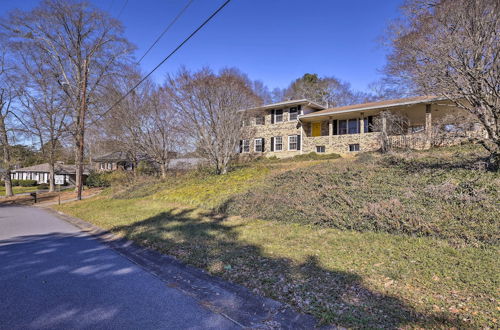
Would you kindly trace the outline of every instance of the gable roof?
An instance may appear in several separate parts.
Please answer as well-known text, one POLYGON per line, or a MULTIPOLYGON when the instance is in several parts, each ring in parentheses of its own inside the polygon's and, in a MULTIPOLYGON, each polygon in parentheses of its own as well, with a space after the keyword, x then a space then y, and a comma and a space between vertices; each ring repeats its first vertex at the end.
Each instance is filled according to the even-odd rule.
POLYGON ((325 109, 325 107, 315 102, 311 101, 307 99, 299 99, 295 100, 291 100, 274 103, 246 109, 239 110, 241 111, 245 111, 262 110, 278 108, 285 107, 289 107, 297 105, 306 105, 319 110, 325 109))
POLYGON ((355 111, 370 110, 384 108, 388 108, 397 106, 410 105, 422 103, 427 103, 435 101, 444 100, 444 98, 430 95, 432 96, 422 96, 412 97, 397 99, 387 100, 357 104, 326 109, 318 111, 308 114, 300 116, 299 118, 308 118, 318 116, 323 116, 325 115, 339 113, 355 111))
POLYGON ((126 152, 120 151, 114 151, 94 158, 93 161, 99 162, 104 161, 130 161, 130 157, 128 156, 126 152))

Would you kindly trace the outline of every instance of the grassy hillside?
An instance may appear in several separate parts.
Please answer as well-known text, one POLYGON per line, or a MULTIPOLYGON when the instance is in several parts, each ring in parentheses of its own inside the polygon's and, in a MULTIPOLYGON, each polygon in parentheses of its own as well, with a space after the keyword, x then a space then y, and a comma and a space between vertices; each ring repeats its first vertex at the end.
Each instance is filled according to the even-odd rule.
POLYGON ((200 173, 172 177, 163 182, 144 182, 119 189, 115 188, 96 198, 60 206, 62 211, 84 219, 144 245, 175 256, 187 263, 206 269, 213 274, 246 286, 261 294, 286 302, 300 310, 315 315, 325 323, 351 327, 498 327, 499 248, 498 244, 499 174, 478 171, 482 155, 473 145, 424 152, 386 156, 367 154, 350 159, 285 162, 261 161, 237 169, 223 177, 200 173))

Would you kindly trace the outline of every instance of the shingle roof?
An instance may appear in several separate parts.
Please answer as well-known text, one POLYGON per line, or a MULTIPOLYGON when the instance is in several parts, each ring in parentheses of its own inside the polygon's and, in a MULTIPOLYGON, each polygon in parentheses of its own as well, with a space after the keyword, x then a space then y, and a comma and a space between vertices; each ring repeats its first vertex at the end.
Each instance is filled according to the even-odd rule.
MULTIPOLYGON (((47 163, 42 163, 44 164, 39 164, 27 167, 12 170, 13 173, 20 172, 44 172, 49 173, 50 171, 49 164, 47 163)), ((55 164, 55 168, 54 169, 56 174, 74 174, 76 173, 76 169, 75 165, 74 165, 55 164)), ((86 166, 84 166, 84 174, 89 174, 89 168, 86 166)))
POLYGON ((292 106, 302 104, 306 104, 314 108, 319 109, 325 109, 325 107, 315 102, 311 101, 307 99, 300 99, 296 100, 291 100, 275 103, 263 105, 256 107, 245 109, 239 110, 241 111, 262 110, 267 109, 278 108, 288 106, 292 106))
POLYGON ((324 115, 331 114, 339 112, 348 111, 355 111, 375 109, 384 108, 403 105, 408 105, 429 102, 443 100, 443 98, 435 96, 416 96, 418 97, 413 97, 397 99, 379 101, 338 107, 325 109, 301 116, 299 118, 306 118, 324 115))
POLYGON ((94 157, 93 161, 101 162, 99 161, 130 161, 130 157, 128 157, 127 153, 122 151, 114 151, 95 158, 94 157))

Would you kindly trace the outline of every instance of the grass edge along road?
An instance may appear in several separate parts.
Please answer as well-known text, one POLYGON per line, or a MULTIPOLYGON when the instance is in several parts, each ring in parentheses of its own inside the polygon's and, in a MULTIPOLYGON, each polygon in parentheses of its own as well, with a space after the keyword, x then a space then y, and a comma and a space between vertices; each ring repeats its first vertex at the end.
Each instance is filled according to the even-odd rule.
MULTIPOLYGON (((111 189, 104 194, 85 201, 63 205, 59 210, 88 221, 143 245, 174 256, 187 263, 207 270, 213 274, 248 287, 260 294, 288 303, 301 311, 313 314, 325 323, 353 327, 498 327, 499 306, 498 301, 499 276, 495 270, 500 269, 498 245, 473 241, 469 242, 435 237, 401 234, 369 230, 357 231, 316 224, 271 220, 221 214, 210 210, 222 204, 241 203, 240 196, 263 188, 279 175, 299 169, 313 169, 310 175, 316 175, 314 168, 323 164, 343 170, 347 166, 355 167, 354 160, 341 160, 275 164, 259 163, 237 169, 224 178, 203 174, 185 177, 172 178, 163 183, 135 184, 126 189, 111 189), (219 191, 232 191, 223 197, 219 191)), ((434 186, 436 173, 445 177, 445 181, 458 187, 463 183, 455 180, 477 180, 472 169, 444 165, 463 161, 466 156, 455 154, 465 152, 472 158, 477 151, 463 147, 432 152, 415 153, 411 164, 442 164, 432 170, 415 171, 412 176, 421 176, 423 184, 434 186)), ((485 203, 498 193, 490 187, 475 187, 485 203)), ((493 185, 498 185, 498 174, 480 173, 493 185)), ((383 156, 384 167, 400 171, 402 166, 389 164, 383 156)), ((354 176, 350 179, 365 184, 362 174, 354 176)), ((475 214, 486 219, 482 223, 487 224, 488 214, 475 214)), ((467 199, 462 203, 476 203, 475 199, 467 199)), ((455 194, 461 198, 463 191, 457 190, 455 194)), ((464 204, 463 209, 478 207, 464 204)), ((457 203, 455 199, 446 203, 457 203)))

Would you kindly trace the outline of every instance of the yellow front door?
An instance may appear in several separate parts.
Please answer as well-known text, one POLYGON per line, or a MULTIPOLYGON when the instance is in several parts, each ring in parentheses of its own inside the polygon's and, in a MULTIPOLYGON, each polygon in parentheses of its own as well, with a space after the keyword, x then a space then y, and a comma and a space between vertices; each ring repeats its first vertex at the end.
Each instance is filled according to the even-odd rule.
POLYGON ((312 123, 312 136, 314 137, 318 136, 321 136, 321 122, 314 122, 316 123, 312 123))

